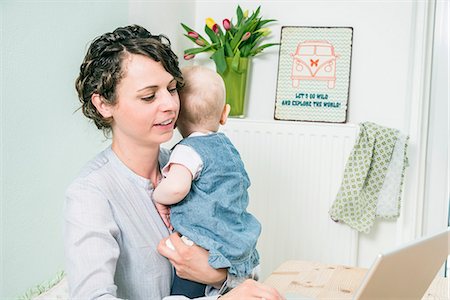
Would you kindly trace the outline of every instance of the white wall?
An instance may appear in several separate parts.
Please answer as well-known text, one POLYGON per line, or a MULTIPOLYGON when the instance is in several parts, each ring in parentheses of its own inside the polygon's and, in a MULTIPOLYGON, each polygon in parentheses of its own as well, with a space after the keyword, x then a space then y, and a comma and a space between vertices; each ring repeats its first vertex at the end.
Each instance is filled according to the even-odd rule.
POLYGON ((449 105, 450 100, 449 79, 449 41, 450 37, 449 26, 449 16, 450 14, 448 1, 438 1, 436 7, 436 21, 434 31, 434 42, 432 72, 431 99, 429 115, 430 125, 428 133, 427 162, 425 194, 426 199, 432 200, 425 203, 424 208, 424 226, 423 230, 424 234, 430 234, 439 230, 442 226, 442 220, 448 216, 448 211, 443 207, 442 202, 446 203, 450 202, 449 185, 449 105))
MULTIPOLYGON (((272 41, 279 42, 281 26, 352 26, 354 30, 348 118, 348 123, 356 123, 370 121, 386 126, 397 128, 405 132, 409 132, 410 113, 411 63, 414 53, 410 47, 416 38, 414 28, 416 6, 414 1, 316 1, 264 1, 260 2, 250 1, 215 1, 209 5, 201 1, 196 7, 197 22, 194 28, 203 28, 204 17, 213 17, 219 24, 223 18, 235 16, 235 8, 239 2, 243 9, 255 10, 260 3, 263 17, 277 19, 278 23, 272 27, 273 34, 272 41)), ((278 60, 278 53, 276 48, 254 59, 250 82, 248 119, 273 120, 278 60)), ((360 265, 368 267, 377 253, 397 244, 397 222, 378 221, 369 235, 360 235, 359 255, 358 260, 360 265)))
POLYGON ((176 0, 172 0, 170 1, 130 1, 129 9, 128 13, 129 17, 129 22, 132 24, 138 24, 145 27, 153 34, 164 34, 170 39, 173 51, 177 54, 180 59, 180 63, 183 63, 183 49, 189 46, 189 42, 182 34, 180 22, 183 20, 188 23, 193 23, 195 19, 195 13, 196 1, 176 0))
POLYGON ((0 254, 0 299, 15 299, 30 288, 54 277, 58 271, 63 270, 62 221, 62 207, 65 189, 86 161, 102 148, 103 135, 83 117, 81 111, 75 112, 79 105, 74 86, 75 79, 89 42, 98 35, 127 23, 127 3, 86 2, 0 1, 1 31, 1 104, 0 115, 1 149, 0 254))
MULTIPOLYGON (((38 2, 5 0, 0 2, 1 91, 0 122, 0 193, 0 298, 16 297, 30 287, 52 277, 58 271, 63 268, 61 214, 64 189, 80 168, 92 155, 104 147, 102 135, 75 110, 78 106, 73 83, 88 43, 93 37, 127 23, 139 23, 145 25, 154 33, 162 32, 168 35, 180 57, 184 48, 193 46, 182 37, 181 21, 202 31, 205 17, 213 17, 217 22, 235 15, 236 1, 91 1, 38 2)), ((413 192, 411 184, 421 183, 415 176, 419 171, 415 158, 420 156, 420 135, 411 124, 422 122, 418 115, 417 102, 422 99, 415 86, 422 84, 419 69, 411 63, 419 61, 424 50, 417 46, 424 37, 420 30, 425 24, 416 21, 424 12, 424 1, 239 1, 241 7, 253 10, 261 3, 263 16, 280 20, 273 28, 272 41, 278 42, 281 25, 324 26, 354 26, 354 40, 348 120, 351 124, 369 120, 387 126, 395 127, 414 135, 411 153, 413 159, 408 180, 415 179, 410 185, 405 204, 409 205, 413 192)), ((442 197, 447 197, 448 167, 442 166, 442 161, 433 159, 436 152, 445 159, 445 155, 438 149, 445 149, 449 136, 433 134, 449 120, 444 111, 445 101, 442 94, 448 95, 448 79, 444 79, 433 98, 441 102, 432 102, 430 108, 430 120, 439 119, 430 128, 430 139, 433 145, 429 157, 433 162, 428 171, 438 170, 438 174, 447 174, 447 179, 430 180, 426 190, 432 199, 425 204, 424 232, 429 233, 444 225, 445 210, 442 197)), ((254 59, 249 92, 250 104, 248 118, 252 120, 272 120, 275 96, 278 50, 274 48, 254 59)), ((367 265, 375 253, 396 244, 399 238, 397 224, 409 224, 404 220, 397 222, 379 222, 370 235, 360 238, 360 265, 367 265)), ((448 39, 447 48, 439 57, 444 58, 448 55, 448 39)), ((446 74, 441 68, 436 74, 446 74)), ((448 30, 443 36, 448 38, 448 30)))
MULTIPOLYGON (((409 155, 410 163, 406 180, 403 202, 402 215, 399 221, 378 221, 370 233, 359 237, 358 265, 369 267, 377 253, 391 249, 396 246, 421 235, 427 221, 436 224, 428 234, 446 227, 447 198, 442 199, 443 194, 448 193, 445 184, 430 184, 429 189, 440 195, 438 199, 423 198, 426 167, 421 163, 427 155, 423 145, 426 141, 428 96, 430 63, 430 48, 432 41, 432 23, 433 1, 351 1, 318 1, 195 1, 195 23, 190 12, 182 16, 181 21, 203 34, 204 18, 211 17, 219 24, 226 18, 234 17, 238 3, 243 9, 255 10, 261 4, 262 17, 278 19, 277 23, 271 26, 273 34, 267 42, 279 42, 281 26, 350 26, 354 28, 348 122, 356 124, 365 121, 371 121, 385 126, 397 128, 410 135, 409 155), (422 216, 427 207, 433 211, 444 211, 437 217, 428 217, 424 220, 422 216)), ((265 53, 253 59, 252 71, 248 90, 249 108, 247 120, 273 120, 278 60, 278 49, 270 48, 265 53)), ((208 55, 197 55, 194 63, 215 67, 208 55)), ((433 149, 445 149, 446 139, 439 135, 433 149)), ((439 174, 446 172, 447 166, 436 169, 439 174)), ((270 170, 274 173, 283 170, 270 170)), ((179 34, 183 33, 180 26, 179 34)), ((436 126, 429 128, 434 131, 436 126)), ((442 92, 437 92, 442 97, 442 92)))
MULTIPOLYGON (((370 120, 382 124, 403 129, 405 120, 404 110, 407 105, 408 56, 409 52, 412 15, 412 1, 249 1, 213 1, 207 4, 201 0, 196 7, 196 28, 203 33, 204 19, 210 16, 220 24, 223 18, 235 17, 235 9, 239 3, 243 9, 255 10, 261 4, 262 17, 278 19, 277 23, 271 26, 273 34, 268 41, 279 42, 281 26, 349 26, 354 27, 353 49, 348 122, 353 123, 370 120)), ((253 60, 253 71, 250 82, 249 105, 248 118, 255 119, 273 120, 278 60, 278 47, 273 47, 253 60)))

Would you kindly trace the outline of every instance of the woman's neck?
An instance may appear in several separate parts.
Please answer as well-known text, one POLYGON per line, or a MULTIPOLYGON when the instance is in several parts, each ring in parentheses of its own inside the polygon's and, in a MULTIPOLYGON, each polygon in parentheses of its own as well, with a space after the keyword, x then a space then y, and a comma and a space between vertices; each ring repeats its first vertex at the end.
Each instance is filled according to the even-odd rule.
POLYGON ((127 167, 140 176, 145 178, 150 179, 154 186, 156 186, 159 180, 160 174, 158 159, 160 149, 158 144, 151 148, 135 145, 131 146, 128 144, 124 145, 118 142, 113 139, 112 148, 114 152, 118 157, 127 167))

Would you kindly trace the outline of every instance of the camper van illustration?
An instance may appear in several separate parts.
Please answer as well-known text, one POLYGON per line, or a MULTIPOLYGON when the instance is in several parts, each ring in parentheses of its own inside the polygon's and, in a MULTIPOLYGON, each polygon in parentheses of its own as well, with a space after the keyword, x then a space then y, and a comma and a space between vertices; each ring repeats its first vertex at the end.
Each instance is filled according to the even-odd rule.
POLYGON ((336 79, 336 60, 338 56, 335 53, 333 45, 327 41, 321 41, 307 40, 309 41, 300 42, 296 48, 296 52, 291 54, 293 59, 292 66, 292 74, 291 72, 292 85, 294 88, 298 88, 300 84, 300 80, 313 80, 328 81, 328 88, 334 88, 336 79))

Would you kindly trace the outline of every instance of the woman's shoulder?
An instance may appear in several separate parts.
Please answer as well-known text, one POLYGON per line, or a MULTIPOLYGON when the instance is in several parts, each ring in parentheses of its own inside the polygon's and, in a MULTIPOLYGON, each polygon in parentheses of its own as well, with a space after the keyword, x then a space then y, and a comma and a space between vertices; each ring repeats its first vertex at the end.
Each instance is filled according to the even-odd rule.
MULTIPOLYGON (((68 190, 81 188, 86 189, 100 189, 108 187, 113 179, 119 180, 124 176, 118 176, 121 174, 127 174, 125 169, 113 154, 112 149, 109 147, 98 154, 84 165, 84 166, 69 186, 68 190)), ((169 160, 170 154, 170 150, 161 147, 159 155, 159 162, 161 167, 165 165, 169 160)))
POLYGON ((87 162, 82 168, 78 175, 78 177, 87 177, 91 174, 96 172, 107 166, 110 161, 110 158, 112 150, 110 146, 98 153, 87 162))
POLYGON ((64 209, 64 216, 69 223, 78 225, 83 224, 87 230, 94 231, 107 226, 112 226, 115 232, 114 220, 110 200, 112 199, 113 187, 117 186, 113 180, 114 176, 111 171, 110 164, 110 160, 107 155, 109 150, 106 149, 87 162, 78 175, 67 188, 65 192, 64 209))
POLYGON ((90 160, 83 166, 78 174, 69 186, 68 190, 72 189, 75 187, 82 185, 86 188, 92 183, 97 185, 101 183, 101 180, 99 180, 102 176, 103 170, 108 166, 109 162, 108 154, 111 149, 109 146, 108 148, 99 153, 90 160))
POLYGON ((67 217, 82 214, 102 215, 109 211, 108 196, 108 186, 112 186, 110 178, 111 171, 108 171, 110 163, 108 156, 109 147, 98 154, 86 163, 74 180, 70 183, 65 192, 65 213, 67 217))

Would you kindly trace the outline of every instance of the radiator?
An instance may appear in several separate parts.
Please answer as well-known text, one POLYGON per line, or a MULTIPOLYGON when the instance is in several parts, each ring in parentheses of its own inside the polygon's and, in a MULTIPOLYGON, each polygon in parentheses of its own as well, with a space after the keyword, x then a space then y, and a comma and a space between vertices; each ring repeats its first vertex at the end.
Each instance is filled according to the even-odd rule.
POLYGON ((357 264, 358 237, 357 233, 345 225, 333 222, 328 215, 329 208, 334 200, 340 185, 346 161, 353 147, 357 133, 357 126, 352 124, 336 124, 270 121, 254 121, 242 119, 229 119, 226 125, 220 130, 227 134, 241 154, 251 180, 249 209, 262 223, 262 232, 258 245, 261 258, 261 276, 264 280, 278 265, 287 260, 293 259, 317 261, 331 263, 353 265, 357 264))
MULTIPOLYGON (((356 266, 358 257, 358 233, 346 225, 333 222, 328 215, 328 211, 339 189, 346 161, 353 147, 357 134, 358 126, 351 124, 337 124, 273 121, 259 121, 229 118, 227 123, 221 129, 231 140, 239 151, 244 162, 251 181, 249 211, 255 215, 262 224, 262 233, 258 243, 258 248, 261 258, 261 276, 263 280, 277 267, 283 262, 290 259, 317 261, 323 263, 340 264, 356 266)), ((177 132, 173 139, 162 146, 171 148, 181 137, 177 132)))

